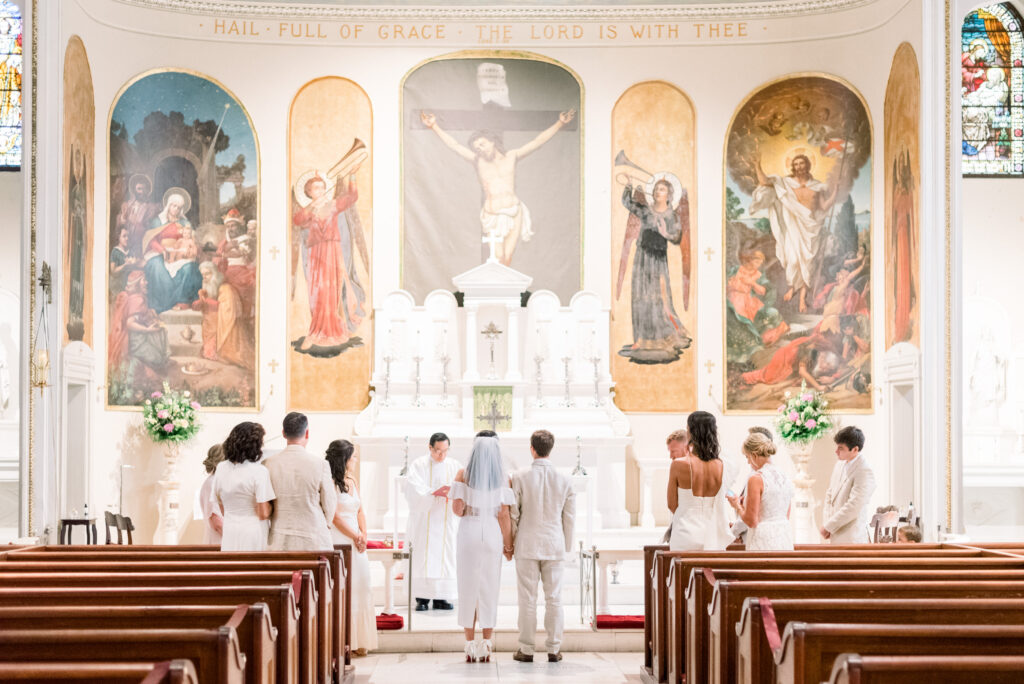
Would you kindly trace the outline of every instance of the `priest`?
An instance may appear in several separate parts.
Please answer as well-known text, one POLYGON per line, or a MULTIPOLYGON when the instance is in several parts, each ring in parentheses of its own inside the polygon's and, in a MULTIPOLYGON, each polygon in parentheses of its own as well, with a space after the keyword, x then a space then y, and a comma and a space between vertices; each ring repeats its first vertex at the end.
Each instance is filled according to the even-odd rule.
POLYGON ((453 514, 449 490, 457 472, 462 468, 461 464, 447 456, 451 440, 443 433, 435 433, 429 439, 429 454, 416 459, 409 467, 405 493, 409 503, 408 537, 412 546, 412 593, 416 600, 416 611, 428 611, 432 600, 434 609, 450 610, 454 607, 451 602, 457 594, 456 571, 456 537, 458 517, 453 514))

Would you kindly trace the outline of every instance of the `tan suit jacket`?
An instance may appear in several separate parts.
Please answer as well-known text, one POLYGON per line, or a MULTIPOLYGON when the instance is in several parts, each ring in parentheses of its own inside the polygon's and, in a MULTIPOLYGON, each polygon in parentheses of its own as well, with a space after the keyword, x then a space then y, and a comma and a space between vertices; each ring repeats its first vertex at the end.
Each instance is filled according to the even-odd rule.
POLYGON ((511 507, 512 526, 514 535, 515 557, 532 560, 563 560, 566 553, 572 551, 575 509, 574 496, 569 478, 558 472, 548 458, 538 458, 533 460, 531 467, 517 472, 512 476, 512 487, 517 504, 511 507))
POLYGON ((823 508, 823 527, 830 532, 829 543, 834 544, 867 543, 870 541, 867 529, 870 517, 868 510, 870 499, 876 487, 875 476, 862 453, 852 464, 847 473, 844 461, 837 461, 832 473, 829 487, 826 492, 823 508))
POLYGON ((266 459, 264 465, 269 470, 271 482, 276 495, 267 550, 291 551, 296 550, 327 550, 333 547, 329 528, 337 507, 337 495, 328 464, 325 459, 309 452, 301 445, 288 445, 285 449, 266 459))

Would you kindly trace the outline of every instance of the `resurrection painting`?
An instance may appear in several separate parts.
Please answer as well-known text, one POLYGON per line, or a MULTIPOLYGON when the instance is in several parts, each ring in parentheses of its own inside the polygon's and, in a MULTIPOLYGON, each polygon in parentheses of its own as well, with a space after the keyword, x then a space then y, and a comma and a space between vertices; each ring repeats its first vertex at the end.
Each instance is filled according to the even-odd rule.
POLYGON ((63 298, 65 329, 63 342, 81 341, 92 347, 93 325, 92 271, 93 238, 95 102, 90 68, 84 44, 76 34, 69 38, 65 53, 63 75, 63 201, 62 215, 63 237, 63 298))
POLYGON ((905 42, 900 45, 895 54, 886 90, 884 106, 885 230, 885 330, 886 350, 896 343, 908 342, 920 347, 919 272, 920 203, 919 199, 920 157, 919 136, 920 114, 920 77, 916 55, 911 45, 905 42))
POLYGON ((732 412, 774 412, 787 392, 804 384, 825 393, 833 410, 851 412, 872 410, 870 277, 871 231, 871 121, 862 98, 846 84, 826 75, 798 75, 777 81, 755 91, 738 109, 729 128, 726 147, 724 233, 726 383, 725 410, 732 412))
POLYGON ((1020 16, 1010 3, 1001 3, 979 8, 966 15, 961 32, 962 175, 968 176, 1021 175, 1024 171, 1024 79, 1022 73, 1024 54, 1024 43, 1020 16))
POLYGON ((372 358, 371 282, 372 216, 372 163, 369 145, 372 139, 372 113, 369 98, 357 84, 341 77, 326 77, 309 82, 300 89, 291 104, 289 131, 290 249, 288 267, 288 405, 300 411, 355 411, 366 407, 372 358))
POLYGON ((197 73, 160 69, 137 77, 123 87, 112 109, 109 128, 110 168, 108 290, 108 406, 138 406, 166 381, 174 388, 188 391, 206 408, 254 408, 257 404, 259 227, 259 156, 253 125, 242 104, 219 84, 197 73))
POLYGON ((577 77, 560 64, 518 53, 481 51, 463 53, 426 62, 408 74, 402 86, 402 287, 420 301, 433 289, 453 290, 452 277, 478 266, 491 255, 500 262, 534 278, 530 290, 553 290, 564 304, 581 288, 581 103, 582 91, 577 77))
POLYGON ((693 251, 696 247, 695 199, 694 108, 685 94, 666 82, 647 82, 632 86, 620 97, 612 112, 611 270, 613 289, 610 335, 611 369, 616 388, 615 403, 625 411, 689 411, 696 408, 694 336, 697 318, 693 251))

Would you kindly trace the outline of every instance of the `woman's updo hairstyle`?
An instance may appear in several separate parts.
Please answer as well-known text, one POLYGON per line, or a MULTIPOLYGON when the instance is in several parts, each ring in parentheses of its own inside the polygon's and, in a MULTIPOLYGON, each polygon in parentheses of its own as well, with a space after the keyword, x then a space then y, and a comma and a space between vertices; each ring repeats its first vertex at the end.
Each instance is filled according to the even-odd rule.
POLYGON ((762 434, 758 433, 750 433, 742 445, 742 450, 752 457, 757 458, 768 459, 776 453, 776 448, 773 442, 762 434))

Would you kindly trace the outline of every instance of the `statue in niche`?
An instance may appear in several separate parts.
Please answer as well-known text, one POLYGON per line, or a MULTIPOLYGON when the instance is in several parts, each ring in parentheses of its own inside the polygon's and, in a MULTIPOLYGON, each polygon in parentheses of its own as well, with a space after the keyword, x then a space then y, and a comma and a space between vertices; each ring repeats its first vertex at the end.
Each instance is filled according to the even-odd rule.
POLYGON ((972 414, 989 423, 997 423, 999 410, 1005 398, 1006 388, 1006 374, 1007 360, 997 350, 992 328, 983 328, 971 361, 971 372, 968 385, 970 396, 972 414))

